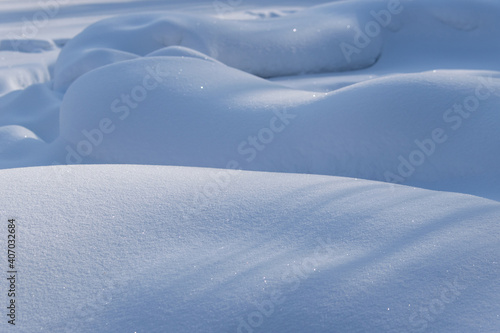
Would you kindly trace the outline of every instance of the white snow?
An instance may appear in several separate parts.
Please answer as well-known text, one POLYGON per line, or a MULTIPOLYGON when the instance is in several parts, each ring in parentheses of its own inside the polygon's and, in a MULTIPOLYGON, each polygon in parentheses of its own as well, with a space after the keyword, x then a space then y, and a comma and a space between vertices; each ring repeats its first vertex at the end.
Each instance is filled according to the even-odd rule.
POLYGON ((368 15, 362 18, 356 13, 356 8, 341 2, 326 6, 302 11, 282 17, 265 20, 233 21, 198 15, 194 16, 177 13, 146 14, 124 16, 101 21, 89 27, 79 35, 72 39, 62 51, 55 68, 54 89, 65 90, 76 78, 92 69, 136 55, 145 55, 162 47, 179 45, 191 48, 219 60, 228 65, 262 77, 280 76, 314 72, 349 70, 366 67, 375 63, 381 52, 381 38, 375 39, 364 48, 363 56, 347 59, 338 45, 350 41, 355 35, 350 27, 358 26, 361 20, 368 20, 368 15))
POLYGON ((288 89, 218 63, 182 57, 154 57, 122 62, 95 70, 77 80, 66 93, 61 107, 60 126, 66 149, 59 160, 69 163, 81 162, 87 155, 92 161, 102 163, 132 163, 201 166, 225 168, 229 160, 235 160, 243 169, 337 175, 380 180, 423 182, 456 180, 465 181, 486 177, 496 181, 500 179, 500 155, 490 153, 500 146, 499 80, 491 77, 495 73, 472 71, 447 71, 392 75, 370 80, 325 94, 288 89), (463 114, 454 112, 454 104, 459 104, 463 114))
POLYGON ((229 174, 215 169, 157 166, 108 166, 64 166, 5 170, 0 175, 0 196, 10 198, 9 211, 17 219, 19 240, 19 327, 25 332, 121 332, 248 332, 247 325, 256 332, 393 332, 440 331, 469 332, 473 331, 494 332, 498 325, 498 267, 500 203, 461 194, 435 192, 403 186, 338 177, 242 172, 229 174))
POLYGON ((0 2, 0 226, 0 270, 4 272, 0 286, 1 332, 416 332, 498 332, 500 328, 500 131, 500 21, 500 3, 493 0, 378 0, 314 1, 292 0, 193 0, 185 1, 9 0, 0 2), (16 219, 16 326, 9 324, 8 235, 8 219, 16 219))

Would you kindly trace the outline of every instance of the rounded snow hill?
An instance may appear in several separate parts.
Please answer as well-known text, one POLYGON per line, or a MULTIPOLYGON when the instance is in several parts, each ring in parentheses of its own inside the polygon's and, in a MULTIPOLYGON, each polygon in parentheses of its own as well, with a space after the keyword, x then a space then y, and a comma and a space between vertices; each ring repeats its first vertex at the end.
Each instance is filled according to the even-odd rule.
POLYGON ((350 71, 365 68, 381 63, 375 70, 391 67, 404 72, 413 70, 420 71, 441 68, 498 69, 499 46, 490 40, 496 40, 500 26, 497 19, 500 5, 492 1, 449 0, 437 2, 433 0, 409 1, 358 0, 354 1, 339 1, 316 6, 284 16, 251 20, 230 20, 213 17, 170 12, 126 15, 103 20, 92 25, 67 43, 62 50, 55 67, 54 86, 57 91, 65 91, 78 77, 91 70, 108 64, 131 59, 153 53, 166 47, 178 46, 187 47, 232 67, 266 78, 311 73, 350 71))
POLYGON ((66 146, 59 152, 61 160, 69 164, 82 162, 107 163, 180 165, 336 175, 404 183, 463 182, 481 179, 499 180, 500 157, 497 153, 500 146, 500 83, 497 72, 465 71, 440 71, 392 75, 356 84, 326 94, 294 90, 256 77, 217 62, 187 57, 163 57, 159 56, 116 63, 92 71, 79 78, 65 94, 60 113, 61 140, 66 146))
POLYGON ((23 90, 12 92, 0 100, 0 125, 17 125, 25 127, 47 142, 51 142, 57 138, 59 134, 59 110, 63 95, 52 90, 46 82, 42 84, 33 84, 23 90))
POLYGON ((261 77, 269 77, 310 73, 343 71, 367 67, 375 63, 381 54, 383 32, 379 31, 371 38, 362 40, 362 53, 353 46, 343 48, 339 45, 352 44, 358 36, 359 27, 363 28, 371 18, 370 11, 374 4, 347 4, 341 2, 312 8, 282 17, 256 20, 226 20, 209 16, 199 16, 171 12, 127 15, 103 20, 93 24, 68 42, 62 50, 55 67, 54 88, 64 92, 76 78, 89 71, 104 65, 146 55, 163 48, 173 46, 181 46, 190 48, 231 66, 261 77), (354 52, 357 57, 345 56, 354 52))
POLYGON ((5 126, 0 126, 0 168, 16 167, 20 164, 29 165, 37 164, 38 152, 46 148, 47 146, 45 142, 38 137, 35 133, 24 127, 16 125, 9 125, 5 126))
MULTIPOLYGON (((269 136, 279 135, 291 121, 283 108, 312 103, 311 93, 286 88, 214 61, 185 57, 168 57, 158 56, 138 59, 105 66, 90 72, 78 79, 65 94, 61 107, 60 118, 60 137, 70 145, 63 158, 68 164, 88 157, 100 163, 122 163, 169 164, 193 166, 225 167, 230 160, 241 158, 238 147, 251 134, 257 134, 264 125, 274 129, 266 131, 269 136)), ((264 139, 273 141, 272 136, 264 139)))
MULTIPOLYGON (((340 332, 496 332, 500 307, 500 267, 497 260, 500 247, 500 203, 466 195, 431 191, 391 184, 337 177, 266 173, 178 167, 107 165, 103 166, 70 166, 23 168, 0 171, 0 197, 10 199, 3 206, 3 220, 15 218, 19 293, 15 296, 18 313, 16 327, 23 332, 198 332, 329 332, 333 329, 340 332)), ((7 251, 1 251, 0 260, 7 263, 7 251)), ((2 320, 0 330, 6 331, 7 321, 2 320)))

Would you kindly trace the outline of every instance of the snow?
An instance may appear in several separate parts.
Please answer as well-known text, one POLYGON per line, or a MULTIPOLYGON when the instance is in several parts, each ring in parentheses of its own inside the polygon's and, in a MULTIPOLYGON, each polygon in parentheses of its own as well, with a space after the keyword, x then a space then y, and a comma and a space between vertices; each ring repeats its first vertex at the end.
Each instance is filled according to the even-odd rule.
POLYGON ((337 175, 387 181, 403 182, 410 178, 412 183, 457 181, 466 182, 486 177, 492 181, 500 180, 500 155, 491 153, 500 146, 500 137, 497 130, 500 125, 499 103, 500 85, 493 72, 465 71, 446 71, 391 75, 373 79, 325 94, 288 89, 216 62, 174 56, 147 58, 121 62, 92 71, 78 79, 65 94, 60 113, 61 140, 64 144, 64 154, 57 160, 69 163, 80 163, 86 158, 95 163, 131 163, 198 166, 224 168, 233 160, 244 169, 266 171, 337 175))
POLYGON ((2 229, 0 267, 7 272, 7 220, 16 219, 16 326, 8 324, 8 280, 0 284, 3 313, 0 331, 43 332, 498 332, 500 325, 500 274, 498 264, 500 222, 500 48, 498 44, 500 3, 492 0, 401 1, 201 0, 179 1, 9 0, 0 2, 0 188, 2 229))
POLYGON ((62 51, 55 68, 54 89, 65 90, 76 78, 92 69, 136 55, 144 55, 166 46, 185 46, 217 59, 228 65, 262 77, 271 77, 313 72, 349 70, 366 67, 373 64, 380 55, 381 47, 379 38, 365 48, 363 57, 348 61, 338 47, 338 43, 352 39, 353 33, 345 27, 358 24, 354 10, 349 7, 347 12, 342 3, 335 3, 326 8, 316 8, 268 20, 233 21, 202 16, 190 16, 185 14, 173 13, 130 15, 101 21, 89 27, 69 42, 62 51), (313 51, 315 56, 310 56, 313 51))
POLYGON ((498 250, 500 203, 467 195, 439 192, 349 178, 278 173, 236 172, 226 175, 215 169, 157 166, 104 165, 100 166, 65 166, 11 169, 1 173, 0 194, 10 198, 9 209, 18 218, 20 282, 19 326, 26 332, 50 331, 109 332, 245 332, 245 324, 256 332, 303 332, 360 331, 393 332, 442 331, 469 332, 480 328, 484 332, 494 332, 498 325, 498 250))

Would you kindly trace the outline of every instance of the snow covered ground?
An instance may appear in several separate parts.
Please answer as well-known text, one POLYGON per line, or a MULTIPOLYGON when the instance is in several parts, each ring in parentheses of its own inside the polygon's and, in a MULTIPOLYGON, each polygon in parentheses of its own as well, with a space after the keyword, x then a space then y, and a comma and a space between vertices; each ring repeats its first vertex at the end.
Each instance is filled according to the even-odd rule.
POLYGON ((111 1, 82 0, 0 1, 0 211, 4 227, 0 233, 0 266, 5 275, 1 284, 2 332, 496 332, 500 330, 500 60, 500 3, 492 0, 400 0, 292 1, 279 0, 111 1))

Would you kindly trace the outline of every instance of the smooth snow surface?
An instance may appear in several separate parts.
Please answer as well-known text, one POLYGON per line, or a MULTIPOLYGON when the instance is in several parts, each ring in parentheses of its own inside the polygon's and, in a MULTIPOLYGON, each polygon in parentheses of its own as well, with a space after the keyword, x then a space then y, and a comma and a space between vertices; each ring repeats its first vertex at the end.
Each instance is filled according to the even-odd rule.
POLYGON ((466 181, 480 177, 500 178, 500 154, 491 154, 500 144, 500 80, 487 76, 495 73, 448 71, 386 76, 325 94, 288 89, 212 61, 175 57, 157 57, 122 62, 95 70, 83 76, 72 85, 64 97, 60 114, 61 137, 72 147, 65 151, 66 163, 77 162, 82 154, 96 161, 107 163, 130 163, 205 166, 224 168, 229 161, 236 160, 244 169, 338 175, 383 180, 394 178, 400 180, 412 171, 409 167, 404 168, 405 173, 398 175, 398 156, 417 162, 411 175, 413 181, 445 181, 451 179, 466 181), (469 104, 468 92, 473 98, 478 85, 480 93, 492 95, 476 105, 469 104), (461 108, 466 119, 451 110, 455 103, 463 104, 461 108), (102 120, 110 125, 101 130, 102 120), (474 114, 466 110, 475 106, 474 114), (70 151, 81 152, 78 157, 70 151), (247 137, 255 137, 256 143, 247 137))
POLYGON ((19 298, 19 325, 24 332, 247 332, 245 325, 255 325, 254 332, 415 332, 420 331, 493 332, 498 328, 500 311, 498 273, 500 203, 466 195, 435 192, 396 185, 337 177, 226 171, 211 169, 156 166, 111 166, 64 166, 7 170, 0 174, 0 196, 10 198, 9 211, 18 212, 19 262, 22 285, 19 298))
POLYGON ((15 327, 7 323, 8 281, 2 276, 0 332, 273 332, 500 332, 500 229, 500 3, 495 0, 344 0, 173 0, 169 1, 7 0, 0 2, 0 226, 0 270, 7 271, 7 219, 17 219, 17 314, 15 327))
MULTIPOLYGON (((453 2, 453 9, 428 1, 398 3, 393 1, 340 1, 300 10, 277 11, 259 18, 228 19, 220 9, 208 15, 197 12, 175 11, 137 13, 106 19, 88 27, 75 37, 65 41, 62 37, 55 42, 3 40, 7 55, 16 47, 21 55, 30 50, 46 56, 52 80, 30 79, 33 85, 23 91, 5 95, 4 125, 23 125, 48 144, 34 153, 22 150, 18 157, 0 162, 1 167, 85 163, 158 164, 336 175, 408 184, 428 188, 470 193, 496 199, 500 198, 490 185, 500 186, 499 126, 500 122, 499 47, 493 42, 500 30, 495 14, 500 6, 489 1, 453 2), (61 51, 56 62, 51 54, 60 47, 61 51), (289 75, 318 72, 323 74, 300 76, 289 75)), ((12 80, 6 90, 18 87, 12 80)))
POLYGON ((77 77, 92 69, 138 55, 142 56, 164 47, 176 45, 188 47, 213 57, 228 65, 262 77, 280 76, 316 72, 349 70, 366 67, 375 63, 381 52, 381 39, 378 38, 367 44, 362 57, 347 60, 338 45, 350 41, 355 35, 353 29, 345 28, 358 26, 368 20, 369 14, 359 17, 356 8, 347 3, 340 2, 326 6, 318 7, 282 17, 266 20, 234 21, 215 18, 208 16, 190 16, 178 13, 171 13, 132 15, 100 21, 90 27, 70 41, 61 53, 55 68, 54 88, 60 90, 66 89, 77 77))

